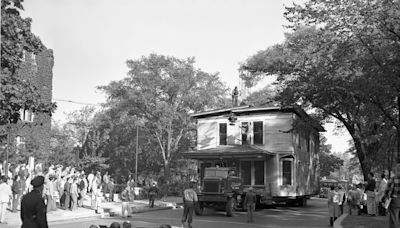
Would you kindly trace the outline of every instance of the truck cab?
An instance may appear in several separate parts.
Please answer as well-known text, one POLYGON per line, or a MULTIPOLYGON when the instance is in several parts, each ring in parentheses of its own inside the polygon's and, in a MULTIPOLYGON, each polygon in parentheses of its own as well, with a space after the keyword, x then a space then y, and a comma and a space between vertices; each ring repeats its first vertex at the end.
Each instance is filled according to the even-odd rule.
POLYGON ((242 178, 235 176, 233 170, 229 168, 209 167, 210 168, 205 168, 204 177, 201 183, 202 183, 200 192, 198 194, 198 203, 196 207, 196 215, 199 215, 203 214, 204 208, 213 208, 217 210, 226 210, 227 216, 232 216, 234 210, 240 207, 243 197, 243 193, 242 178))

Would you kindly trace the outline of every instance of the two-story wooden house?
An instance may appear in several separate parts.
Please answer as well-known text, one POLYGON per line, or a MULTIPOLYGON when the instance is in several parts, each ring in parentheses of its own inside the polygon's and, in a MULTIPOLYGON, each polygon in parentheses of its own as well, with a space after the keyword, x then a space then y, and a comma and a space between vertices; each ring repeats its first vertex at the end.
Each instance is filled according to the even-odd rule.
POLYGON ((298 199, 300 204, 305 203, 306 196, 316 194, 319 190, 318 171, 319 132, 325 131, 323 127, 313 119, 302 109, 293 107, 263 107, 242 106, 204 112, 191 115, 197 120, 197 148, 184 154, 186 158, 199 160, 199 175, 201 180, 204 175, 204 167, 233 167, 241 178, 246 187, 252 186, 276 201, 281 201, 287 199, 298 199))

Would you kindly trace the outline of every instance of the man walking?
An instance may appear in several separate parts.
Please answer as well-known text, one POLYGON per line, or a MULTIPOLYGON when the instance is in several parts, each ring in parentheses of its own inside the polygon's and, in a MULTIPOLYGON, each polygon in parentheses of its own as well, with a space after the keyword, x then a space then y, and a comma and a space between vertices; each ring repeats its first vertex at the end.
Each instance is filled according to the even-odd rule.
POLYGON ((149 205, 152 209, 154 207, 154 203, 155 199, 158 194, 159 191, 157 187, 155 182, 153 182, 152 185, 149 190, 149 205))
POLYGON ((78 193, 78 188, 77 181, 78 183, 77 177, 74 177, 73 181, 71 185, 70 192, 71 206, 70 210, 72 211, 75 210, 78 204, 78 197, 79 191, 78 193))
POLYGON ((245 197, 244 204, 244 205, 247 209, 247 222, 251 223, 254 222, 253 215, 255 209, 256 197, 253 191, 253 187, 249 187, 248 191, 245 197))
POLYGON ((7 182, 7 177, 3 175, 0 179, 0 223, 2 224, 6 224, 5 219, 5 215, 7 210, 7 206, 10 201, 12 198, 12 192, 11 187, 7 182))
POLYGON ((86 191, 91 192, 92 192, 92 186, 95 175, 94 177, 94 171, 92 170, 90 174, 89 174, 87 178, 88 182, 88 190, 86 191))
POLYGON ((23 182, 17 174, 14 178, 14 180, 12 186, 13 199, 12 208, 12 212, 16 213, 19 205, 19 203, 20 199, 23 194, 23 182))
POLYGON ((22 228, 48 228, 46 210, 46 208, 42 194, 44 186, 44 176, 36 176, 31 182, 32 187, 33 185, 33 190, 24 196, 23 197, 21 203, 21 212, 22 228))
POLYGON ((396 171, 395 175, 390 181, 388 185, 388 196, 387 198, 391 199, 390 204, 388 209, 389 213, 389 228, 396 228, 400 226, 399 220, 400 204, 400 164, 399 162, 396 166, 396 171))
POLYGON ((189 188, 185 189, 183 195, 184 209, 182 219, 182 227, 185 227, 185 223, 187 220, 188 224, 188 228, 192 228, 191 223, 192 225, 192 221, 193 213, 195 205, 197 202, 198 201, 197 194, 194 189, 195 183, 196 182, 190 182, 189 184, 189 188))

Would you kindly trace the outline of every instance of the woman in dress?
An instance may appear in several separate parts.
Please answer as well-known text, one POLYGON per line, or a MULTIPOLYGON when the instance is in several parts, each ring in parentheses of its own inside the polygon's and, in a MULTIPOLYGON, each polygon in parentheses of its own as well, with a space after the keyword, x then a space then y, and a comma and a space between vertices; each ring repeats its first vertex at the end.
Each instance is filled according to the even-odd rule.
POLYGON ((330 187, 330 191, 328 193, 328 211, 330 219, 330 225, 332 226, 334 222, 337 218, 339 215, 339 204, 338 206, 339 200, 339 195, 337 186, 336 189, 333 185, 330 187))

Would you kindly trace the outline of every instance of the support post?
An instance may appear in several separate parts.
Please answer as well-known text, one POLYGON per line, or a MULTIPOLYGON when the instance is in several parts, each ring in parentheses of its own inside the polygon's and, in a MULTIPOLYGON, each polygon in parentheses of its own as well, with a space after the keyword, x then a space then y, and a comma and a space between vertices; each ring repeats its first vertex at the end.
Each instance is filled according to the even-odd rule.
POLYGON ((138 142, 139 136, 138 137, 139 131, 139 125, 137 125, 136 134, 136 147, 135 162, 135 182, 137 185, 138 177, 138 160, 139 146, 138 142))

